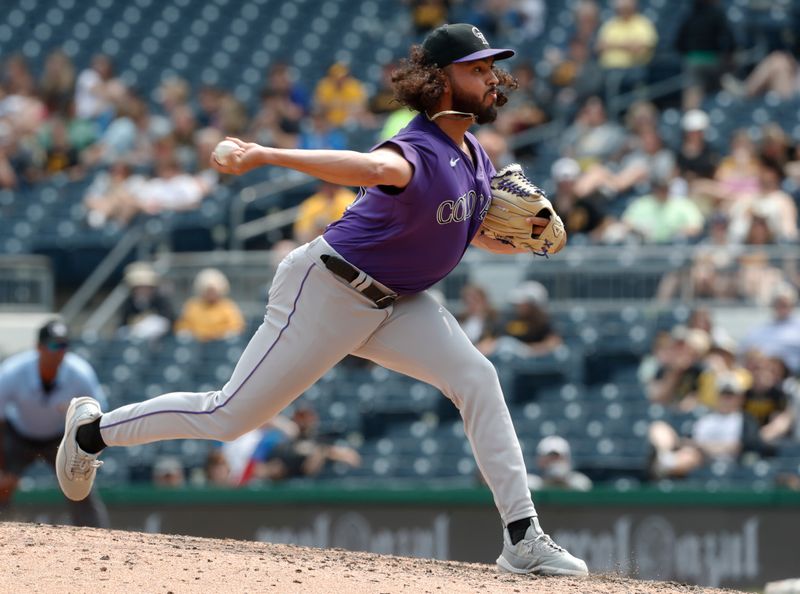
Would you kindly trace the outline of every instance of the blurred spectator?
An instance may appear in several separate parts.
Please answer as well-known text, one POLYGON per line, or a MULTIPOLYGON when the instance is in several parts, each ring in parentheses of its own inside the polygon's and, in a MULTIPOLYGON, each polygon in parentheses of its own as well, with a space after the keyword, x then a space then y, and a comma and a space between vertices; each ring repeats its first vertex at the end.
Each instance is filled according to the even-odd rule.
POLYGON ((705 135, 710 123, 708 115, 703 110, 695 109, 686 112, 680 121, 683 135, 680 147, 677 153, 677 163, 681 176, 691 185, 697 179, 712 179, 719 163, 720 158, 706 141, 705 135))
POLYGON ((537 78, 533 66, 528 63, 521 63, 514 67, 511 73, 518 82, 518 88, 510 94, 506 105, 499 111, 495 126, 502 135, 510 136, 519 133, 549 121, 552 99, 552 94, 537 78))
POLYGON ((547 20, 547 5, 544 0, 517 0, 511 3, 514 11, 514 30, 518 31, 522 33, 522 38, 530 40, 538 38, 544 31, 547 20))
POLYGON ((795 242, 798 238, 798 214, 795 202, 791 196, 782 189, 783 171, 778 163, 770 159, 762 157, 760 163, 759 189, 756 193, 743 196, 730 206, 731 222, 730 229, 731 241, 750 245, 783 242, 795 242), (753 224, 762 224, 767 235, 761 235, 762 241, 757 241, 753 236, 753 224))
POLYGON ((759 152, 762 159, 776 163, 784 173, 789 173, 784 170, 793 159, 796 149, 793 141, 784 129, 778 124, 774 122, 769 122, 761 127, 761 139, 759 147, 759 152))
POLYGON ((769 245, 777 242, 777 238, 770 227, 768 220, 760 208, 751 211, 749 219, 749 225, 743 242, 747 245, 769 245))
POLYGON ((545 51, 545 58, 552 68, 550 82, 556 90, 555 98, 559 111, 564 111, 571 115, 571 105, 584 102, 587 98, 600 92, 602 84, 602 74, 597 65, 595 50, 600 11, 597 3, 593 0, 580 0, 576 3, 573 13, 574 29, 563 47, 548 47, 545 51))
POLYGON ((730 154, 722 159, 715 173, 715 178, 721 187, 722 193, 733 199, 749 194, 757 192, 759 187, 760 165, 756 146, 747 130, 742 129, 736 131, 732 137, 730 154))
POLYGON ((506 37, 514 33, 525 39, 535 39, 542 33, 546 20, 546 6, 543 0, 483 0, 476 5, 476 9, 467 17, 467 22, 474 23, 478 28, 492 36, 506 37))
POLYGON ((537 445, 536 451, 537 455, 536 464, 539 474, 528 474, 528 488, 534 492, 542 489, 555 488, 579 491, 589 491, 592 487, 592 481, 583 473, 574 470, 573 465, 570 446, 567 440, 560 436, 551 435, 542 439, 537 445))
POLYGON ((256 142, 264 145, 282 148, 294 148, 298 146, 298 140, 301 128, 302 114, 296 106, 288 100, 286 96, 267 89, 262 92, 260 108, 250 123, 249 134, 256 142))
POLYGON ((640 378, 645 382, 648 399, 653 402, 666 405, 673 405, 688 411, 696 405, 700 374, 705 370, 704 360, 711 347, 711 341, 707 332, 696 328, 692 329, 680 326, 674 329, 670 337, 659 337, 654 344, 653 356, 648 366, 640 369, 640 378))
POLYGON ((83 151, 82 161, 89 166, 101 165, 107 166, 123 159, 135 165, 151 165, 154 160, 154 145, 158 139, 169 134, 170 125, 168 120, 151 116, 146 103, 142 98, 126 93, 117 104, 117 116, 111 122, 95 144, 83 151))
POLYGON ((204 468, 206 483, 213 486, 233 486, 231 482, 231 470, 226 458, 221 448, 214 448, 208 454, 205 463, 204 468))
POLYGON ((23 55, 18 52, 7 57, 3 67, 2 79, 0 83, 7 96, 6 101, 9 98, 33 97, 36 93, 36 87, 35 80, 31 72, 27 61, 23 55))
POLYGON ((195 175, 190 174, 182 170, 177 160, 174 156, 158 160, 156 164, 156 175, 135 188, 134 196, 138 207, 141 212, 152 215, 167 211, 178 211, 191 210, 199 206, 202 200, 216 187, 217 177, 213 170, 208 169, 195 175))
POLYGON ((758 421, 759 426, 764 426, 787 407, 788 397, 784 387, 790 376, 790 372, 783 360, 777 357, 769 357, 758 354, 747 358, 752 376, 752 382, 745 392, 744 410, 758 421))
POLYGON ((651 194, 635 198, 624 211, 621 220, 632 232, 646 243, 665 243, 685 241, 698 235, 703 231, 704 217, 696 204, 688 197, 670 194, 670 179, 660 178, 652 180, 652 190, 651 194))
POLYGON ((248 484, 254 478, 257 467, 265 461, 272 453, 280 442, 296 439, 299 434, 299 429, 296 423, 289 417, 279 414, 266 423, 232 441, 226 442, 214 451, 219 452, 219 456, 210 456, 207 460, 207 475, 210 479, 208 464, 213 460, 216 466, 218 484, 229 486, 242 486, 248 484))
POLYGON ((624 119, 625 126, 631 136, 628 142, 633 142, 636 147, 636 136, 640 134, 645 130, 656 129, 657 132, 660 121, 660 113, 658 108, 653 102, 642 100, 638 100, 630 105, 625 114, 624 119))
POLYGON ((185 486, 185 471, 182 463, 179 457, 175 456, 161 456, 155 462, 152 471, 152 482, 154 486, 165 488, 175 488, 185 486))
POLYGON ((247 109, 244 104, 231 94, 222 94, 219 103, 216 126, 227 136, 241 136, 247 131, 248 117, 247 109))
POLYGON ((773 320, 753 329, 743 340, 740 345, 741 352, 745 353, 750 350, 755 350, 768 356, 781 358, 787 366, 794 373, 800 372, 800 317, 792 314, 798 298, 796 289, 789 284, 780 284, 773 290, 772 299, 773 320))
MULTIPOLYGON (((33 136, 37 133, 47 117, 47 110, 44 104, 36 94, 35 82, 24 57, 15 53, 5 61, 0 88, 0 122, 8 126, 9 137, 15 146, 18 142, 19 148, 29 153, 32 160, 36 149, 35 145, 31 142, 33 136)), ((17 148, 16 146, 7 154, 12 155, 17 148)))
MULTIPOLYGON (((717 331, 714 327, 711 311, 708 308, 700 306, 692 309, 686 323, 686 327, 690 329, 699 329, 705 331, 713 339, 718 335, 717 331)), ((727 336, 723 330, 722 333, 727 336)))
POLYGON ((220 111, 224 92, 219 88, 207 85, 202 85, 198 93, 198 110, 196 115, 199 126, 209 126, 221 129, 220 116, 220 111))
POLYGON ((639 184, 650 185, 654 179, 670 179, 675 171, 675 157, 672 151, 664 146, 657 129, 652 126, 645 126, 639 130, 634 138, 635 147, 622 158, 618 166, 612 163, 592 165, 576 184, 576 192, 581 196, 600 191, 611 196, 623 194, 639 184))
MULTIPOLYGON (((755 249, 752 245, 750 248, 739 251, 738 264, 735 270, 735 279, 733 283, 735 294, 738 298, 759 306, 768 305, 772 299, 776 287, 784 282, 784 272, 772 264, 768 253, 762 249, 755 249)), ((763 220, 753 219, 758 221, 756 228, 760 228, 760 233, 769 232, 763 220)))
POLYGON ((719 399, 716 409, 703 415, 694 423, 691 438, 681 439, 676 431, 668 424, 662 421, 656 421, 651 424, 649 432, 649 440, 655 452, 651 469, 655 478, 681 477, 712 461, 735 461, 744 450, 760 451, 764 448, 758 435, 758 424, 750 415, 743 411, 744 397, 743 391, 736 379, 731 377, 720 380, 719 391, 719 399))
POLYGON ((11 189, 25 187, 35 182, 40 175, 39 171, 34 160, 34 156, 31 151, 21 145, 16 133, 10 124, 0 119, 0 189, 11 189))
POLYGON ((190 99, 191 91, 189 84, 185 79, 177 76, 169 76, 161 81, 156 91, 157 100, 161 108, 168 118, 174 118, 174 114, 177 109, 187 107, 190 99))
POLYGON ((195 136, 197 129, 197 123, 192 109, 187 105, 181 105, 174 108, 171 115, 171 136, 175 143, 175 147, 174 154, 182 169, 186 171, 191 171, 195 165, 195 136))
POLYGON ((87 223, 94 228, 100 228, 111 222, 120 226, 125 226, 140 212, 135 196, 140 186, 146 184, 144 176, 133 174, 131 166, 125 161, 120 160, 114 163, 108 171, 102 171, 97 174, 86 192, 83 203, 87 211, 87 223))
POLYGON ((92 58, 90 67, 83 70, 78 76, 75 87, 75 113, 78 118, 95 121, 99 125, 101 130, 105 129, 114 117, 117 104, 127 92, 122 82, 114 77, 113 67, 110 57, 98 53, 92 58))
POLYGON ((608 161, 621 152, 625 145, 626 137, 624 129, 616 123, 608 120, 602 99, 596 96, 588 98, 570 126, 566 129, 561 137, 560 145, 561 153, 574 158, 581 164, 582 169, 586 169, 591 163, 608 161))
MULTIPOLYGON (((254 432, 255 436, 243 437, 248 441, 235 449, 240 459, 236 461, 231 461, 236 473, 231 472, 230 479, 235 479, 234 485, 242 486, 251 482, 256 476, 257 469, 269 458, 280 444, 298 439, 300 428, 292 418, 279 414, 254 432)), ((223 449, 230 462, 232 455, 231 444, 224 444, 223 449)))
POLYGON ((704 195, 712 201, 712 208, 728 210, 734 202, 742 198, 757 193, 759 189, 761 167, 756 146, 747 130, 741 129, 734 133, 731 142, 731 152, 722 159, 715 171, 713 180, 696 180, 693 186, 693 192, 704 195))
MULTIPOLYGON (((696 396, 696 404, 711 408, 716 407, 719 397, 719 383, 721 378, 734 377, 741 387, 748 390, 752 388, 753 378, 751 371, 738 362, 736 354, 737 346, 734 340, 718 330, 712 338, 711 347, 703 361, 703 370, 698 378, 696 396)), ((693 408, 694 404, 691 400, 685 400, 685 409, 693 408)))
POLYGON ((49 136, 47 144, 41 147, 46 151, 43 166, 45 174, 51 175, 59 173, 63 173, 74 179, 81 177, 83 173, 77 148, 73 146, 69 135, 66 122, 57 116, 49 121, 49 136))
POLYGON ((70 117, 74 99, 76 79, 75 67, 70 58, 60 49, 55 49, 46 56, 42 75, 39 81, 39 94, 50 114, 66 118, 70 117))
POLYGON ((475 344, 485 335, 487 331, 498 322, 498 314, 491 302, 485 289, 479 285, 473 284, 465 284, 461 290, 461 301, 463 305, 463 311, 456 317, 462 329, 470 340, 475 344))
POLYGON ((736 97, 753 97, 768 94, 773 94, 781 100, 790 100, 797 96, 800 86, 800 66, 795 56, 785 50, 776 50, 761 60, 743 82, 730 75, 722 77, 722 83, 725 89, 736 97))
MULTIPOLYGON (((787 403, 785 409, 777 414, 765 425, 761 429, 760 435, 765 442, 774 443, 784 438, 791 439, 800 444, 800 379, 794 377, 786 380, 781 388, 787 395, 787 403)), ((800 489, 800 476, 797 476, 796 488, 800 489)))
POLYGON ((553 327, 549 313, 546 308, 548 300, 548 292, 542 284, 536 281, 525 281, 510 292, 509 303, 514 307, 511 315, 504 321, 501 327, 503 335, 515 338, 528 346, 530 355, 542 355, 550 353, 562 344, 562 340, 553 327))
POLYGON ((516 161, 515 155, 510 149, 506 140, 507 136, 500 133, 491 126, 482 126, 475 134, 477 139, 486 152, 495 168, 499 170, 503 167, 516 161))
POLYGON ((300 134, 298 142, 298 148, 307 149, 320 149, 343 150, 346 148, 347 142, 346 138, 341 129, 332 126, 324 110, 320 108, 315 108, 310 117, 306 118, 302 121, 300 134))
POLYGON ((576 190, 576 182, 580 176, 580 165, 573 159, 565 157, 556 161, 551 168, 551 175, 556 186, 553 202, 555 209, 564 222, 569 237, 585 234, 597 241, 602 240, 604 232, 610 221, 604 212, 601 199, 596 196, 578 197, 576 190))
POLYGON ((134 262, 125 268, 125 281, 131 291, 121 306, 121 314, 120 333, 124 336, 141 339, 156 339, 171 332, 175 317, 172 305, 160 285, 160 277, 148 262, 134 262))
POLYGON ((315 89, 313 102, 316 109, 320 110, 330 125, 334 127, 339 127, 349 123, 364 123, 368 121, 366 108, 367 102, 367 94, 363 83, 350 74, 348 66, 338 61, 330 67, 326 76, 319 80, 315 89))
POLYGON ((599 62, 604 71, 606 91, 606 98, 609 99, 630 88, 644 79, 644 68, 650 61, 658 41, 658 34, 652 22, 645 16, 639 13, 636 0, 614 0, 613 4, 616 15, 602 24, 597 37, 597 49, 599 56, 599 62))
POLYGON ((219 469, 219 474, 224 476, 224 483, 219 483, 228 486, 239 486, 248 482, 252 475, 253 462, 252 458, 253 454, 264 434, 268 429, 269 422, 263 426, 250 431, 231 441, 224 442, 214 451, 218 451, 222 460, 217 460, 217 464, 221 466, 224 460, 224 468, 219 469))
POLYGON ((573 18, 572 33, 569 39, 572 41, 577 41, 586 46, 592 51, 596 44, 596 40, 600 24, 600 9, 596 0, 578 0, 573 11, 573 18))
MULTIPOLYGON (((36 147, 30 155, 35 156, 36 164, 47 170, 48 166, 48 153, 52 148, 55 153, 60 153, 65 148, 71 153, 66 162, 58 157, 57 162, 79 163, 81 151, 95 141, 94 131, 91 126, 80 120, 56 114, 40 125, 34 135, 28 137, 27 142, 36 147)), ((72 180, 82 177, 84 173, 82 167, 77 167, 67 172, 72 180)), ((0 117, 0 127, 9 125, 0 117)))
POLYGON ((429 31, 439 26, 448 22, 451 0, 404 0, 410 7, 411 20, 416 34, 423 35, 429 31))
POLYGON ((267 83, 261 93, 261 107, 250 124, 250 136, 261 144, 283 148, 297 148, 302 119, 310 109, 310 97, 306 90, 292 80, 289 68, 285 63, 279 62, 270 68, 267 78, 267 83))
POLYGON ((613 0, 615 16, 604 22, 600 27, 597 40, 600 64, 604 69, 626 69, 646 65, 650 60, 658 40, 658 35, 650 19, 639 13, 636 0, 613 0))
MULTIPOLYGON (((729 243, 729 217, 723 213, 718 212, 711 215, 708 224, 708 234, 698 243, 693 255, 693 261, 689 275, 689 282, 686 289, 692 290, 690 294, 684 292, 681 296, 686 298, 713 299, 735 298, 737 295, 735 266, 741 249, 729 243)), ((667 288, 665 284, 659 291, 662 296, 667 297, 662 291, 667 288)), ((673 294, 678 287, 674 287, 669 294, 673 294)))
POLYGON ((377 115, 387 115, 392 113, 400 108, 400 104, 396 101, 392 84, 392 74, 396 67, 396 63, 387 63, 382 66, 380 83, 377 89, 369 98, 368 107, 371 113, 377 115))
POLYGON ((184 305, 183 310, 175 325, 175 332, 189 334, 199 341, 219 340, 238 335, 244 330, 245 322, 240 309, 236 303, 228 297, 230 286, 227 278, 220 270, 213 268, 206 268, 199 272, 194 281, 194 288, 195 296, 189 299, 184 305))
POLYGON ((300 205, 293 229, 294 239, 301 244, 310 241, 322 233, 330 223, 339 219, 343 215, 345 210, 356 198, 356 194, 349 189, 329 182, 321 181, 316 192, 304 200, 300 205))
POLYGON ((675 48, 683 57, 683 72, 688 84, 684 90, 683 99, 683 106, 685 110, 698 108, 706 94, 719 90, 719 79, 727 69, 736 46, 736 41, 730 28, 725 12, 719 5, 719 0, 693 0, 691 11, 686 16, 680 25, 675 40, 675 48))
POLYGON ((270 68, 267 77, 267 81, 264 91, 283 97, 300 116, 309 113, 311 106, 311 97, 307 89, 294 78, 288 65, 283 62, 275 62, 270 68))
POLYGON ((276 481, 292 478, 315 476, 323 469, 327 462, 339 462, 352 467, 361 466, 361 456, 352 447, 328 443, 318 436, 319 417, 313 409, 302 407, 293 412, 292 419, 298 428, 298 436, 294 439, 283 441, 276 445, 264 462, 255 464, 254 478, 263 480, 276 481))

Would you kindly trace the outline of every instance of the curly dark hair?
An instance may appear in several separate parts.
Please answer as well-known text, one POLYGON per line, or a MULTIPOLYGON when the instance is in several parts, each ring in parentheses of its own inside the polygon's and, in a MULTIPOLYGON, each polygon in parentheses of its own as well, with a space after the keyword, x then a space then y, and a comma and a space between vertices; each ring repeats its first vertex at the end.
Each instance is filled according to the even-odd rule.
MULTIPOLYGON (((421 45, 413 45, 410 51, 409 57, 401 60, 397 68, 392 74, 392 81, 394 89, 395 99, 401 104, 419 112, 427 113, 434 108, 444 91, 447 76, 443 69, 439 67, 428 58, 421 45)), ((492 70, 499 80, 497 89, 498 95, 496 106, 503 106, 507 101, 507 96, 503 91, 516 89, 518 84, 515 78, 505 70, 493 66, 492 70)))

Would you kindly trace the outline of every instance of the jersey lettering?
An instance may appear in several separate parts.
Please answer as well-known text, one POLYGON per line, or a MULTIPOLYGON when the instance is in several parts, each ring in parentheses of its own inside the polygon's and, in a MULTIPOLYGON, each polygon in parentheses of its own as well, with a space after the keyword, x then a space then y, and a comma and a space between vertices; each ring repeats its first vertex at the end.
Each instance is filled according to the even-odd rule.
MULTIPOLYGON (((454 223, 461 223, 471 218, 475 211, 479 199, 475 191, 471 190, 455 200, 446 200, 439 204, 436 214, 436 219, 438 224, 443 225, 454 223)), ((482 193, 479 201, 485 201, 482 193)), ((485 216, 485 212, 481 213, 485 216)))

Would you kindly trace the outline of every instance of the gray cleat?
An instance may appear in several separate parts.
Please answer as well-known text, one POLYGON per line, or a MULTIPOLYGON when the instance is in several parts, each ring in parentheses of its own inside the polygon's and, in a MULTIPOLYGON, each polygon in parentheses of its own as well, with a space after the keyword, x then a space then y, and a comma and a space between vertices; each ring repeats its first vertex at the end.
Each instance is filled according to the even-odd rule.
POLYGON ((539 526, 538 519, 534 517, 531 521, 531 525, 527 530, 524 538, 514 546, 507 529, 503 529, 504 539, 503 552, 497 560, 497 564, 500 571, 509 573, 522 574, 582 576, 588 575, 588 570, 585 562, 575 557, 563 548, 554 543, 550 536, 543 533, 539 526))
POLYGON ((102 415, 97 401, 89 397, 80 397, 72 399, 65 418, 65 432, 57 452, 56 463, 56 472, 59 484, 66 497, 74 501, 80 501, 89 496, 94 480, 96 471, 103 463, 97 459, 99 455, 86 453, 78 445, 76 439, 77 429, 81 426, 92 422, 102 415))

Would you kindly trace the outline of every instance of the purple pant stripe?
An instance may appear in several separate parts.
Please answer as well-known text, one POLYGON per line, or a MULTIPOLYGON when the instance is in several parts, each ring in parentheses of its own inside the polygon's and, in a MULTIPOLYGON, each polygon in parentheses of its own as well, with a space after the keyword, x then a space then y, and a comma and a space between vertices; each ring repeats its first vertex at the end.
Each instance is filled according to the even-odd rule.
POLYGON ((306 281, 314 265, 313 263, 306 272, 294 301, 292 310, 289 315, 286 323, 280 330, 278 335, 274 341, 251 371, 233 393, 222 403, 210 410, 204 411, 170 410, 156 411, 137 416, 108 425, 99 427, 102 429, 107 429, 155 415, 162 414, 184 414, 197 415, 212 414, 229 403, 253 375, 277 344, 285 330, 287 329, 297 308, 297 304, 304 287, 306 281))

